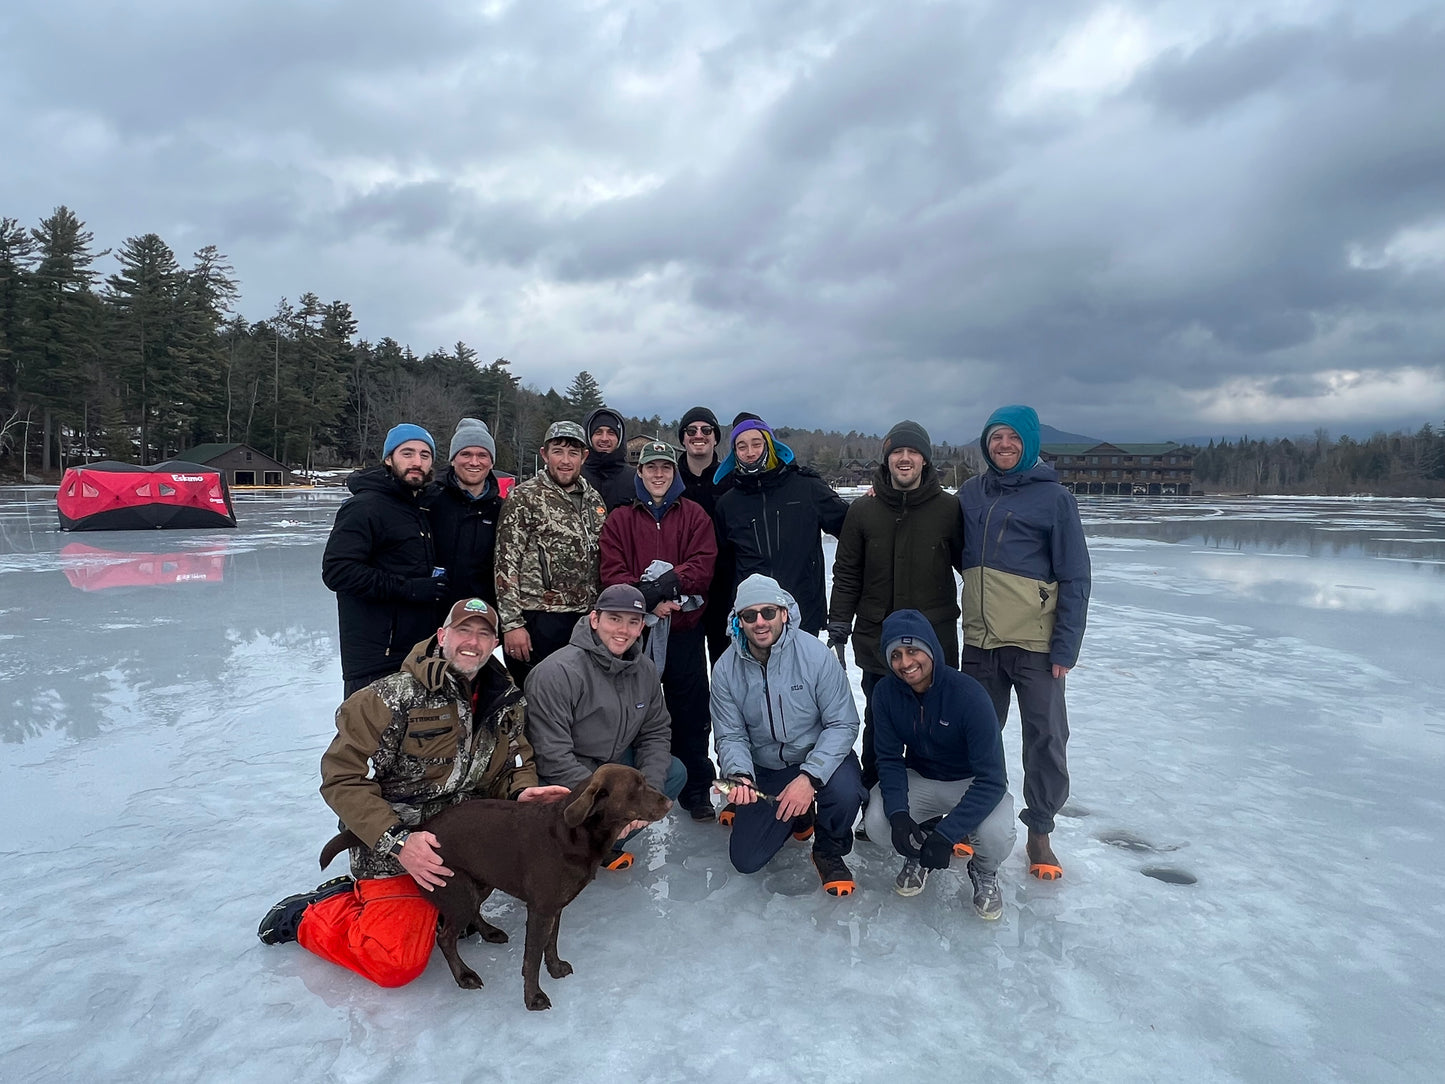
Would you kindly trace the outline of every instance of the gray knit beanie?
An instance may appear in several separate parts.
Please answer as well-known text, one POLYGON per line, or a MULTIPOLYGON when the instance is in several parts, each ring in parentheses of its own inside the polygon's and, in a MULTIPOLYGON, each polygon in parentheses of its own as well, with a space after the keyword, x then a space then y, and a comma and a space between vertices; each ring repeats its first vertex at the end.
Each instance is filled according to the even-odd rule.
POLYGON ((487 450, 495 463, 496 455, 495 440, 484 422, 473 418, 463 418, 458 423, 450 444, 448 460, 453 459, 459 452, 468 447, 481 447, 487 450))

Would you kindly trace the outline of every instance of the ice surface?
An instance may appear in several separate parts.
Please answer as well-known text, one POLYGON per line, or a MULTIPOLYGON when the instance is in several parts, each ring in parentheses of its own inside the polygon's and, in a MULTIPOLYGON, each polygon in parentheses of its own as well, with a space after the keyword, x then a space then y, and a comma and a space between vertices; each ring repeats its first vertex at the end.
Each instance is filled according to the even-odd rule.
MULTIPOLYGON (((59 534, 51 489, 0 493, 0 807, 6 828, 0 890, 0 1080, 678 1081, 1073 1080, 1419 1081, 1445 1078, 1445 875, 1440 871, 1445 751, 1445 505, 1416 501, 1085 501, 1096 575, 1089 633, 1071 687, 1073 797, 1054 839, 1068 878, 1052 885, 1028 879, 1021 846, 1003 867, 1004 920, 986 925, 971 913, 957 867, 908 900, 889 890, 899 860, 879 844, 858 843, 853 861, 862 890, 844 901, 822 895, 801 844, 751 878, 730 871, 723 828, 672 818, 647 832, 633 871, 604 875, 565 912, 559 944, 577 973, 544 983, 555 1009, 528 1014, 521 1001, 522 909, 506 899, 490 908, 512 944, 462 943, 485 989, 458 990, 439 956, 411 987, 383 991, 292 946, 261 946, 255 925, 274 900, 320 881, 315 855, 335 824, 317 795, 317 765, 340 689, 333 599, 319 581, 320 554, 340 493, 240 496, 237 531, 59 534)), ((1019 795, 1018 732, 1006 730, 1013 793, 1019 795)))

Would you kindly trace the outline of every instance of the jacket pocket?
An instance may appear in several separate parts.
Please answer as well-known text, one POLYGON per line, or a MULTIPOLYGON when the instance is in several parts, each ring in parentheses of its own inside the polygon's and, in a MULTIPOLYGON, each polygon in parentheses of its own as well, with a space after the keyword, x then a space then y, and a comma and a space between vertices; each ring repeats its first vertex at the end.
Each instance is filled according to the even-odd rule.
POLYGON ((544 591, 551 590, 552 584, 552 578, 548 556, 544 548, 539 546, 537 549, 537 555, 539 567, 539 571, 542 587, 544 591))
POLYGON ((454 759, 457 750, 458 738, 457 721, 451 711, 414 712, 409 716, 406 733, 402 741, 401 752, 405 755, 425 760, 454 759))

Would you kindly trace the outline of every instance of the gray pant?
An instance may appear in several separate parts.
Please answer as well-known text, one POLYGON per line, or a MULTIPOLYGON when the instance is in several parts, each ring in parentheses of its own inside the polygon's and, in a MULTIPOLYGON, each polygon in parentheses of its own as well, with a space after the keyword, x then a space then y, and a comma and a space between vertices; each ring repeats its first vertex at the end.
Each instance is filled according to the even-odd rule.
POLYGON ((988 650, 964 645, 961 670, 981 683, 993 702, 1001 730, 1006 722, 1011 689, 1018 701, 1022 744, 1024 809, 1019 818, 1032 832, 1052 834, 1056 815, 1069 796, 1070 786, 1066 754, 1069 732, 1065 699, 1065 677, 1054 678, 1048 654, 1010 646, 988 650))
MULTIPOLYGON (((980 872, 995 872, 1013 850, 1017 835, 1017 826, 1014 819, 1012 796, 1006 792, 995 808, 969 837, 975 848, 974 865, 980 872)), ((909 813, 914 821, 920 823, 951 813, 972 783, 973 778, 945 781, 928 779, 908 768, 907 773, 909 813)), ((885 812, 880 787, 873 787, 865 816, 865 827, 870 840, 891 847, 891 827, 885 812)))

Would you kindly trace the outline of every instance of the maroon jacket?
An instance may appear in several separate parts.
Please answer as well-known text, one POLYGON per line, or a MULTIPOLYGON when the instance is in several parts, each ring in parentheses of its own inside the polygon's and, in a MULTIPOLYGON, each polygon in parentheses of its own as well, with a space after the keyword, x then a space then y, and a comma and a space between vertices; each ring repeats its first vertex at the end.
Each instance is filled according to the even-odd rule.
MULTIPOLYGON (((617 583, 635 584, 652 561, 659 560, 673 564, 681 593, 708 596, 718 551, 712 520, 698 504, 684 497, 678 497, 666 508, 660 520, 655 519, 649 507, 639 500, 617 507, 607 517, 599 539, 601 580, 604 587, 617 583)), ((674 630, 690 629, 700 623, 705 606, 697 610, 677 612, 672 618, 674 630)))

